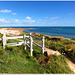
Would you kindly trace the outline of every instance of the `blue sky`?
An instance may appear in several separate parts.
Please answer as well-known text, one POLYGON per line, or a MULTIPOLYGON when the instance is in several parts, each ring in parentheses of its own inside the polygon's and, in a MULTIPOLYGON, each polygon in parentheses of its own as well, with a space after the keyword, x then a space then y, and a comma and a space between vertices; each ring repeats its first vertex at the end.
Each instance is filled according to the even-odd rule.
POLYGON ((0 26, 75 26, 75 1, 70 2, 72 1, 0 1, 0 26))

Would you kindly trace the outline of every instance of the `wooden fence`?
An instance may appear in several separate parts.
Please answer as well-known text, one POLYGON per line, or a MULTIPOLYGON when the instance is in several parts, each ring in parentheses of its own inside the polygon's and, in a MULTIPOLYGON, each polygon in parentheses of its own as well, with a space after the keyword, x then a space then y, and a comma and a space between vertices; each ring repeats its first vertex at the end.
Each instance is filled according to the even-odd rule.
POLYGON ((31 32, 29 36, 23 35, 25 36, 21 36, 11 37, 6 37, 6 34, 4 32, 3 37, 1 40, 3 40, 3 47, 5 50, 5 45, 11 46, 15 46, 24 45, 24 49, 26 50, 26 46, 28 46, 30 49, 30 54, 32 57, 33 53, 33 44, 41 48, 42 50, 42 54, 44 54, 44 38, 45 40, 44 36, 41 38, 39 38, 35 36, 31 35, 31 32), (19 38, 24 38, 24 42, 12 43, 6 43, 6 40, 11 39, 18 39, 19 38), (42 41, 42 46, 41 46, 33 41, 33 37, 42 41), (26 41, 27 38, 29 41, 26 41), (29 42, 29 46, 28 44, 29 42))

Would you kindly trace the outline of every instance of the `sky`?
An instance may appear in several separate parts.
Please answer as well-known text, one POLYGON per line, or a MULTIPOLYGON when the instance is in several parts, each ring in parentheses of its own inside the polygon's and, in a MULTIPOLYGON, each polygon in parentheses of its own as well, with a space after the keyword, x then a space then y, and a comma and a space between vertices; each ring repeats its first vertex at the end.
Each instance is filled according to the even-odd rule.
POLYGON ((75 1, 0 1, 0 27, 5 26, 75 26, 75 1))

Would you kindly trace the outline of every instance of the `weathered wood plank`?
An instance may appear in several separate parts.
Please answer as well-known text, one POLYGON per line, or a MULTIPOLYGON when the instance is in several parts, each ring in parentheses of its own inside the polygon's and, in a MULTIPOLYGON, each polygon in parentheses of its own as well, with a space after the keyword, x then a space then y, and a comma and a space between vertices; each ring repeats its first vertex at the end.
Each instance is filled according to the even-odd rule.
POLYGON ((4 32, 3 37, 3 47, 5 50, 6 40, 6 34, 4 32))
MULTIPOLYGON (((9 43, 5 45, 11 46, 15 46, 24 45, 24 42, 19 42, 15 43, 9 43)), ((29 43, 29 42, 30 41, 26 42, 29 43)))
POLYGON ((12 46, 16 46, 23 45, 25 43, 23 42, 19 42, 15 43, 9 43, 5 45, 12 46))
POLYGON ((23 36, 18 36, 14 37, 6 37, 6 39, 12 39, 23 38, 23 36))
POLYGON ((26 45, 30 48, 30 47, 27 43, 26 45))
POLYGON ((30 38, 26 37, 26 38, 30 40, 30 38))
POLYGON ((33 40, 31 36, 30 38, 30 54, 32 57, 33 53, 33 40))
MULTIPOLYGON (((24 38, 24 36, 17 36, 15 37, 6 37, 6 39, 15 39, 20 38, 24 38)), ((25 36, 28 38, 30 36, 25 36)))
POLYGON ((37 39, 42 40, 42 39, 32 35, 29 35, 37 39))
POLYGON ((44 41, 45 37, 43 35, 42 40, 42 54, 44 54, 44 41))
POLYGON ((1 38, 0 38, 1 41, 3 39, 1 38))
POLYGON ((43 47, 37 44, 38 43, 33 42, 33 44, 41 48, 43 47))
POLYGON ((24 35, 24 48, 26 51, 26 35, 24 35))

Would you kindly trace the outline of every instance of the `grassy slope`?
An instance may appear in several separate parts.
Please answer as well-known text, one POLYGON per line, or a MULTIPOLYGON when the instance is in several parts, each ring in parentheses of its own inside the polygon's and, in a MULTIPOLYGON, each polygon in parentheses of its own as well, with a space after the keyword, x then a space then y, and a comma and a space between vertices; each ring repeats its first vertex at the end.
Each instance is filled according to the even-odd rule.
POLYGON ((34 49, 34 53, 33 51, 34 56, 32 58, 30 55, 28 47, 26 51, 22 48, 25 48, 23 46, 11 47, 6 46, 6 48, 4 51, 2 48, 2 43, 0 40, 0 73, 11 73, 9 74, 14 73, 15 74, 16 73, 20 73, 18 74, 23 73, 73 73, 69 68, 66 63, 66 61, 65 63, 66 59, 62 54, 59 58, 59 56, 53 56, 47 57, 40 54, 41 53, 41 49, 35 46, 33 47, 34 49), (41 65, 40 63, 41 61, 41 65))
MULTIPOLYGON (((59 51, 61 54, 64 54, 70 58, 71 58, 71 59, 75 64, 75 42, 72 42, 72 40, 75 40, 75 38, 74 38, 71 40, 67 40, 67 39, 59 41, 61 40, 59 40, 53 39, 48 37, 44 35, 41 35, 41 36, 37 36, 41 38, 42 38, 42 36, 45 36, 45 47, 47 47, 47 48, 59 51)), ((36 42, 41 45, 42 44, 41 41, 37 40, 34 38, 33 38, 35 42, 36 42)))

